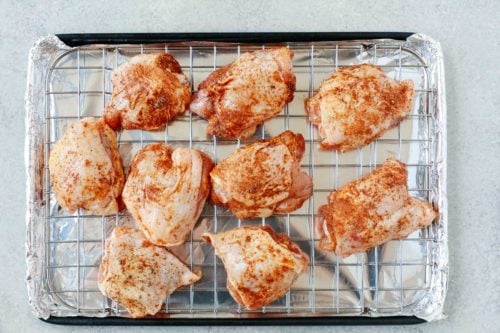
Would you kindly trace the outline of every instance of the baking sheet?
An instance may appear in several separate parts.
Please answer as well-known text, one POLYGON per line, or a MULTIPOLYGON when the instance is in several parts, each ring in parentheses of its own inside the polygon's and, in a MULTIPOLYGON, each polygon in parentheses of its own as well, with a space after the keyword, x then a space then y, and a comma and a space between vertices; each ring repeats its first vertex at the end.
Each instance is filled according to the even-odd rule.
MULTIPOLYGON (((126 131, 119 132, 119 147, 126 169, 133 155, 147 143, 162 141, 177 146, 189 146, 205 151, 218 162, 240 146, 259 139, 277 135, 286 129, 301 133, 306 140, 306 150, 301 167, 314 177, 314 195, 302 208, 290 214, 278 215, 269 218, 239 221, 223 208, 206 205, 189 241, 173 249, 191 268, 203 270, 203 279, 198 283, 177 291, 166 300, 164 308, 157 318, 255 318, 266 317, 289 318, 314 316, 343 317, 416 316, 429 321, 442 318, 448 275, 446 177, 446 111, 442 54, 439 44, 427 36, 416 34, 403 41, 385 39, 334 42, 284 43, 295 52, 293 64, 297 79, 297 89, 294 100, 286 106, 280 115, 266 122, 251 139, 244 141, 216 139, 205 135, 206 121, 188 112, 169 124, 164 132, 126 131), (439 218, 431 227, 417 231, 404 240, 391 241, 366 254, 358 254, 342 259, 319 249, 313 224, 317 208, 324 203, 329 192, 367 173, 389 156, 396 156, 408 165, 410 194, 432 202, 440 211, 439 218), (317 130, 306 121, 303 103, 329 74, 340 66, 349 66, 364 62, 380 65, 388 75, 398 80, 411 79, 415 82, 414 108, 408 118, 377 141, 361 149, 343 154, 320 150, 317 130), (217 232, 248 224, 269 224, 274 230, 288 233, 311 258, 311 266, 284 297, 258 311, 242 310, 230 296, 225 286, 226 275, 221 262, 210 247, 199 240, 203 231, 217 232)), ((252 44, 197 42, 180 42, 157 44, 66 46, 54 35, 39 40, 30 52, 26 101, 26 161, 28 177, 27 248, 27 282, 30 302, 36 315, 42 318, 51 316, 128 317, 124 309, 101 295, 97 288, 97 273, 106 237, 116 225, 134 225, 127 211, 115 216, 96 216, 84 211, 69 215, 58 206, 51 191, 47 165, 50 149, 62 134, 66 126, 81 117, 100 116, 111 94, 111 70, 137 53, 168 52, 175 56, 192 82, 193 90, 213 70, 234 60, 242 53, 279 44, 252 44)))

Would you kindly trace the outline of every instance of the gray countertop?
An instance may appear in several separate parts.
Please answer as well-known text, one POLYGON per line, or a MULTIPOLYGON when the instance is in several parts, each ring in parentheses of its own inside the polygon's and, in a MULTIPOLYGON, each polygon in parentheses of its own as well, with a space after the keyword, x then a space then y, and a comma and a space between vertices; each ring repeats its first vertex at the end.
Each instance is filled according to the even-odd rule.
MULTIPOLYGON (((500 103, 500 37, 500 1, 384 1, 281 1, 233 1, 229 2, 173 0, 164 4, 157 1, 83 1, 70 3, 66 1, 28 1, 0 0, 0 73, 0 140, 1 144, 0 183, 0 252, 3 262, 0 277, 0 332, 91 331, 120 332, 124 331, 227 332, 235 328, 214 327, 158 328, 120 327, 62 327, 43 323, 32 314, 28 304, 25 283, 25 232, 24 101, 28 50, 37 38, 52 33, 91 32, 274 31, 413 31, 425 33, 440 41, 444 51, 448 109, 448 169, 450 272, 449 290, 445 308, 448 318, 438 322, 406 327, 385 327, 383 331, 396 332, 409 331, 422 332, 500 332, 500 129, 499 107, 500 103)), ((372 331, 374 327, 315 327, 315 331, 372 331)), ((295 332, 311 330, 305 327, 286 328, 295 332)), ((256 332, 263 328, 245 327, 241 331, 256 332)), ((279 331, 278 326, 264 331, 279 331)))

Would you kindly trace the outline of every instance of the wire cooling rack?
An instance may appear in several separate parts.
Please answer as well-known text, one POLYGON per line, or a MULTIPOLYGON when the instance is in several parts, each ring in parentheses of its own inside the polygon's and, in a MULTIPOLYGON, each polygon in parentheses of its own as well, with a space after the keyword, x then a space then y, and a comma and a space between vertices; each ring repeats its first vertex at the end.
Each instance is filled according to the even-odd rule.
MULTIPOLYGON (((171 249, 193 269, 200 269, 204 276, 199 283, 178 290, 168 298, 158 317, 193 317, 197 318, 262 317, 410 315, 430 290, 431 266, 435 264, 433 249, 436 239, 435 225, 414 233, 406 239, 390 241, 366 254, 358 254, 342 259, 319 249, 313 225, 317 208, 324 203, 329 192, 368 173, 389 156, 395 156, 408 165, 410 195, 434 202, 430 179, 434 162, 434 108, 430 98, 435 92, 429 86, 428 65, 418 54, 397 41, 380 41, 369 43, 350 42, 284 43, 294 52, 293 68, 297 78, 297 88, 293 101, 284 107, 283 112, 260 127, 250 140, 226 140, 205 136, 207 122, 189 111, 169 123, 163 131, 124 130, 118 133, 118 142, 126 173, 132 157, 139 149, 150 143, 163 142, 176 146, 187 146, 206 151, 217 163, 243 144, 277 135, 287 129, 303 134, 306 141, 306 151, 300 167, 314 178, 314 194, 298 211, 262 219, 238 220, 226 209, 207 204, 189 240, 184 245, 171 249), (311 96, 323 80, 339 67, 350 66, 360 63, 371 63, 381 66, 385 73, 396 80, 413 79, 415 88, 414 107, 407 119, 370 145, 344 154, 319 149, 318 130, 305 119, 304 99, 311 96), (225 285, 226 277, 223 265, 209 246, 201 242, 202 231, 218 232, 249 224, 269 225, 278 232, 286 232, 310 257, 309 269, 282 298, 258 311, 243 310, 230 296, 225 285)), ((83 117, 100 117, 112 91, 110 80, 111 71, 132 56, 143 53, 169 52, 176 57, 190 81, 194 93, 199 83, 214 70, 234 60, 244 52, 276 46, 271 44, 192 43, 80 46, 61 53, 51 64, 46 83, 46 100, 43 198, 45 202, 45 235, 44 284, 64 314, 96 317, 111 316, 127 316, 126 310, 102 295, 97 288, 97 273, 105 242, 114 226, 134 223, 126 211, 113 216, 97 216, 81 210, 74 214, 65 213, 57 204, 51 189, 48 162, 50 151, 69 124, 83 117)))

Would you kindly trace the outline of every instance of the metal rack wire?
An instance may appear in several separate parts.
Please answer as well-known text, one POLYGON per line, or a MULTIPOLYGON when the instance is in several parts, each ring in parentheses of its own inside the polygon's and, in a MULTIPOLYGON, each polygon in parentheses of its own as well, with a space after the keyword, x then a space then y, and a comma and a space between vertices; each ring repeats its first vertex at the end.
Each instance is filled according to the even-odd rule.
MULTIPOLYGON (((159 141, 174 145, 185 145, 207 151, 217 163, 229 151, 258 139, 276 135, 288 129, 304 133, 307 151, 301 166, 314 178, 314 194, 304 206, 296 212, 250 221, 236 220, 228 211, 216 206, 206 206, 200 218, 215 232, 249 223, 268 224, 285 232, 307 252, 311 259, 309 270, 302 281, 298 281, 287 294, 273 304, 256 311, 243 310, 230 298, 224 283, 224 268, 213 252, 207 252, 196 234, 203 223, 199 223, 180 252, 187 254, 186 263, 193 269, 201 269, 206 276, 204 283, 183 288, 166 300, 163 313, 172 316, 214 317, 249 316, 258 313, 262 316, 335 315, 405 314, 405 309, 412 306, 429 288, 429 268, 433 263, 432 248, 436 235, 432 226, 416 233, 407 239, 389 242, 394 254, 388 262, 383 260, 387 249, 380 245, 369 253, 352 256, 344 260, 333 255, 323 253, 317 246, 318 240, 313 225, 316 210, 327 194, 347 181, 360 177, 381 163, 384 156, 393 155, 405 161, 415 176, 410 185, 411 194, 430 201, 429 179, 433 165, 431 150, 433 142, 433 113, 426 64, 417 54, 399 44, 364 44, 351 42, 325 43, 291 43, 286 46, 295 52, 294 66, 297 76, 297 89, 294 102, 286 105, 282 113, 262 126, 255 136, 245 142, 203 136, 204 120, 188 112, 167 126, 163 132, 125 131, 118 133, 119 150, 129 157, 144 145, 159 141), (397 80, 417 77, 419 82, 415 86, 416 102, 413 112, 393 132, 352 153, 320 152, 317 130, 306 119, 301 99, 312 95, 326 75, 340 67, 361 63, 368 62, 379 65, 397 80), (405 248, 417 245, 421 254, 419 258, 405 259, 405 248), (407 284, 406 269, 413 270, 419 275, 416 284, 407 284), (387 285, 380 280, 388 274, 394 282, 387 285), (196 253, 204 252, 203 260, 198 261, 196 253)), ((48 168, 50 150, 68 123, 86 116, 99 116, 111 94, 110 73, 121 63, 135 54, 154 52, 170 52, 178 59, 195 92, 197 84, 213 70, 236 58, 243 52, 269 46, 228 44, 200 45, 157 44, 90 47, 79 47, 63 53, 52 63, 46 84, 45 147, 45 179, 43 193, 45 202, 46 238, 45 279, 47 287, 57 302, 77 314, 91 316, 113 315, 126 316, 126 311, 100 294, 94 281, 109 230, 128 219, 127 211, 108 217, 92 215, 80 210, 73 215, 61 211, 54 201, 48 168), (59 246, 65 251, 73 251, 74 255, 62 255, 59 246), (93 254, 87 257, 86 248, 92 248, 93 254), (72 235, 60 236, 64 228, 72 235), (93 236, 86 238, 89 231, 93 236)), ((124 167, 127 172, 129 159, 124 158, 124 167)))

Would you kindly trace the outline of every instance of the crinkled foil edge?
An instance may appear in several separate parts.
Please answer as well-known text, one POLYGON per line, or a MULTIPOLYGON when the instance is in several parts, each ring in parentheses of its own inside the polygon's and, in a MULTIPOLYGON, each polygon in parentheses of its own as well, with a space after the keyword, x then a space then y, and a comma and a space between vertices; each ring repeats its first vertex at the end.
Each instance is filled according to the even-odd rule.
POLYGON ((434 146, 432 151, 434 164, 431 173, 432 198, 439 208, 439 217, 432 254, 431 280, 428 295, 416 306, 414 315, 427 321, 445 319, 446 315, 443 311, 448 286, 449 264, 448 241, 447 233, 448 223, 447 182, 447 139, 446 96, 444 70, 443 54, 440 43, 430 37, 423 34, 415 34, 409 37, 407 41, 410 47, 415 49, 427 61, 429 74, 429 87, 433 92, 431 102, 434 115, 434 146))
POLYGON ((26 255, 27 269, 26 280, 29 301, 33 311, 38 317, 46 319, 57 306, 43 284, 43 265, 45 254, 45 231, 42 210, 44 206, 42 193, 44 177, 43 178, 44 168, 43 161, 44 145, 42 132, 44 128, 44 112, 45 92, 44 88, 47 72, 53 55, 62 50, 69 48, 55 36, 48 36, 39 39, 30 50, 28 61, 27 82, 25 97, 25 162, 27 177, 26 245, 26 255))
MULTIPOLYGON (((38 40, 30 51, 25 102, 26 119, 25 158, 27 177, 26 248, 27 273, 26 279, 29 301, 36 316, 46 319, 51 315, 78 315, 64 310, 52 296, 44 283, 44 274, 43 265, 46 254, 45 237, 45 222, 43 212, 45 208, 42 194, 44 178, 44 145, 45 83, 52 59, 60 52, 70 49, 55 36, 47 36, 38 40)), ((446 185, 447 174, 446 163, 447 148, 446 143, 446 107, 443 56, 440 44, 432 38, 422 34, 413 34, 402 45, 412 50, 428 64, 429 89, 433 92, 429 101, 435 123, 433 137, 434 141, 431 152, 434 163, 431 172, 431 187, 434 189, 430 197, 440 210, 439 222, 435 228, 436 235, 431 256, 431 279, 428 292, 418 303, 405 309, 403 315, 414 316, 430 321, 447 318, 443 311, 448 281, 448 245, 447 234, 448 212, 446 185)), ((394 314, 387 314, 370 312, 362 316, 380 317, 394 314)), ((393 41, 391 40, 362 40, 367 43, 393 41)))

